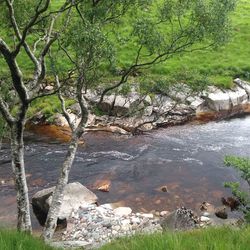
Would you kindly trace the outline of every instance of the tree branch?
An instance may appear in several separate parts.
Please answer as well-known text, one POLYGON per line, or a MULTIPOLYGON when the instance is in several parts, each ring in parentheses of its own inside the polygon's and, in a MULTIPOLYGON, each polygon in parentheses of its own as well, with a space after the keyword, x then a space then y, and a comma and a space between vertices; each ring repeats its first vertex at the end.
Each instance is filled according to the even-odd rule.
POLYGON ((7 63, 11 74, 13 85, 16 90, 19 97, 22 103, 26 105, 28 102, 28 92, 24 84, 22 79, 22 75, 20 70, 16 62, 16 61, 6 43, 0 38, 0 51, 2 54, 4 58, 6 63, 7 63))
POLYGON ((7 105, 1 97, 0 98, 0 112, 3 116, 6 122, 11 126, 12 126, 15 121, 14 117, 11 114, 9 110, 7 105))

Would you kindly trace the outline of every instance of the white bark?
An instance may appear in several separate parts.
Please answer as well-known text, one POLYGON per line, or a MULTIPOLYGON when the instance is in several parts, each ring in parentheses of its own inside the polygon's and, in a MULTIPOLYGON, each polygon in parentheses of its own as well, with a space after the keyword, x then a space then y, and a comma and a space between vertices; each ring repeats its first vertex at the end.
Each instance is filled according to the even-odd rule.
MULTIPOLYGON (((84 86, 84 78, 80 76, 76 84, 77 94, 77 99, 81 109, 81 120, 76 129, 72 123, 68 120, 70 126, 72 130, 72 138, 68 150, 65 160, 62 167, 60 176, 57 183, 55 190, 53 194, 52 200, 46 221, 42 237, 46 241, 51 240, 55 231, 57 224, 58 215, 60 210, 63 199, 63 192, 68 182, 69 173, 72 167, 75 156, 77 151, 79 139, 80 139, 84 131, 88 118, 88 114, 89 114, 87 106, 88 106, 82 94, 82 90, 84 86)), ((65 108, 65 103, 60 90, 58 94, 61 101, 62 109, 64 114, 67 120, 67 112, 65 108)), ((57 77, 57 82, 58 86, 61 86, 57 77)))
MULTIPOLYGON (((31 232, 31 222, 29 208, 28 190, 25 175, 24 156, 23 132, 25 124, 25 117, 30 104, 35 99, 46 95, 39 95, 39 84, 44 79, 46 72, 45 58, 52 44, 55 42, 59 35, 54 28, 54 24, 57 17, 64 13, 66 9, 70 9, 74 5, 73 1, 65 0, 62 4, 57 13, 51 17, 51 23, 47 30, 46 40, 44 46, 42 47, 38 56, 34 53, 32 51, 27 38, 28 34, 33 33, 33 29, 37 22, 49 8, 51 0, 39 1, 36 5, 33 16, 30 19, 26 26, 20 28, 15 16, 14 0, 5 0, 8 12, 8 17, 16 38, 17 40, 14 50, 0 36, 0 55, 4 58, 6 65, 9 69, 13 88, 16 92, 20 102, 17 104, 19 111, 16 117, 12 115, 8 105, 0 94, 0 112, 10 128, 11 132, 11 144, 12 166, 17 193, 17 203, 18 221, 17 226, 19 230, 31 232), (32 83, 37 88, 34 90, 26 88, 23 80, 21 71, 16 60, 16 59, 23 47, 29 59, 34 65, 34 71, 32 83)), ((72 165, 71 161, 69 156, 68 164, 72 165)), ((51 16, 47 15, 46 19, 49 20, 51 16)), ((65 29, 65 25, 61 25, 63 30, 65 29)), ((76 152, 72 152, 73 156, 76 152)), ((65 164, 67 166, 67 160, 65 164)))
POLYGON ((15 123, 11 129, 11 144, 12 164, 12 168, 14 176, 15 185, 17 193, 17 217, 18 215, 17 222, 17 229, 20 231, 24 231, 30 233, 32 232, 32 228, 30 214, 30 209, 27 183, 26 180, 24 162, 24 153, 23 134, 23 130, 24 126, 23 123, 15 123))
POLYGON ((78 133, 80 134, 74 133, 72 139, 70 143, 66 157, 62 167, 60 177, 58 178, 58 182, 55 189, 47 218, 42 236, 44 240, 49 240, 52 238, 57 225, 58 214, 63 200, 63 193, 64 189, 68 182, 69 173, 73 164, 73 163, 78 146, 78 142, 82 132, 78 133))

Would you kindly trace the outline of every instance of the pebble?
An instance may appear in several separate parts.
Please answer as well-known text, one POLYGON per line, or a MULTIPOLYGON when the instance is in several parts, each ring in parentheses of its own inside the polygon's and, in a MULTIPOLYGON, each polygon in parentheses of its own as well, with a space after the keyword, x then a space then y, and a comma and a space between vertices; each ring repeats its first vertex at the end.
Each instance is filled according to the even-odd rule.
POLYGON ((209 214, 211 213, 205 212, 204 211, 203 216, 207 217, 211 215, 209 214))
POLYGON ((132 222, 128 219, 126 219, 122 221, 121 224, 123 225, 127 225, 131 223, 132 222))
POLYGON ((146 213, 140 215, 143 216, 141 217, 153 219, 154 217, 154 215, 152 214, 144 214, 146 213))
POLYGON ((165 217, 165 216, 169 215, 170 212, 168 211, 161 211, 160 214, 161 217, 165 217))
POLYGON ((210 218, 209 218, 205 216, 201 216, 200 219, 201 222, 206 222, 210 221, 210 218))
POLYGON ((141 222, 140 218, 136 217, 133 217, 131 220, 132 224, 139 224, 141 222))
POLYGON ((132 209, 128 207, 119 207, 113 210, 115 215, 120 216, 126 216, 131 214, 132 213, 132 209))

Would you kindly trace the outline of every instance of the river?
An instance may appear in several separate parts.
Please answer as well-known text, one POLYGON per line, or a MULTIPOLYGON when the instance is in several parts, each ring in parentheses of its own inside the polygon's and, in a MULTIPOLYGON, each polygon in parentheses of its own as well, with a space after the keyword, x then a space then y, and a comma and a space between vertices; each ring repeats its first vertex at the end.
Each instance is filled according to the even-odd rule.
MULTIPOLYGON (((70 177, 70 181, 78 181, 96 193, 101 203, 119 202, 119 204, 131 207, 134 211, 171 210, 183 205, 196 210, 203 201, 207 201, 216 205, 221 205, 220 197, 230 195, 230 191, 223 187, 223 181, 240 181, 247 188, 246 184, 234 169, 225 167, 223 163, 224 156, 230 154, 242 156, 250 156, 250 116, 244 117, 199 125, 191 124, 156 130, 144 135, 132 137, 123 137, 102 133, 89 133, 85 135, 86 145, 79 148, 70 177), (110 191, 106 194, 95 189, 105 183, 111 183, 110 191), (163 192, 159 189, 163 186, 167 186, 168 192, 163 192)), ((54 185, 62 162, 67 149, 67 145, 39 135, 27 133, 25 137, 25 154, 26 170, 30 196, 39 190, 54 185)), ((10 154, 8 145, 4 144, 0 152, 0 221, 1 225, 11 226, 15 225, 16 208, 15 201, 15 191, 11 179, 10 154)), ((33 214, 32 217, 35 229, 39 227, 33 214)))

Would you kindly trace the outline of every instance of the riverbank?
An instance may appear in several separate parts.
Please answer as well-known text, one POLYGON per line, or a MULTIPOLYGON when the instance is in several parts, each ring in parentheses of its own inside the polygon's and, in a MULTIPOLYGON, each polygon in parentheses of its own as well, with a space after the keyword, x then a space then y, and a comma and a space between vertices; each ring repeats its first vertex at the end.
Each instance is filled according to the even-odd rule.
MULTIPOLYGON (((240 249, 244 250, 249 248, 250 231, 249 227, 244 227, 240 229, 237 229, 225 227, 226 228, 212 228, 187 232, 178 232, 172 233, 168 232, 163 234, 143 235, 145 236, 138 235, 130 238, 122 238, 100 248, 100 250, 164 250, 168 249, 175 250, 182 250, 186 249, 191 250, 198 250, 211 249, 218 250, 231 249, 236 250, 240 249)), ((11 250, 15 249, 24 250, 55 250, 56 248, 49 247, 39 240, 39 239, 12 231, 0 231, 0 250, 11 250)))
MULTIPOLYGON (((224 207, 215 207, 211 204, 207 202, 202 202, 199 207, 199 211, 195 212, 184 207, 179 208, 173 211, 157 211, 146 213, 133 211, 130 207, 126 207, 122 206, 117 203, 104 204, 100 205, 97 195, 89 190, 78 182, 67 184, 63 193, 63 198, 58 216, 58 226, 65 229, 60 235, 59 232, 52 242, 54 246, 69 247, 76 247, 80 246, 89 249, 97 248, 119 237, 131 236, 137 234, 149 234, 171 230, 175 231, 190 230, 212 226, 226 225, 231 226, 241 226, 244 222, 241 213, 231 213, 239 208, 240 202, 234 197, 224 198, 224 207)), ((44 189, 36 193, 32 198, 32 203, 33 211, 42 226, 44 226, 51 201, 52 193, 55 187, 44 189)), ((164 193, 168 192, 166 185, 159 190, 164 193)), ((108 189, 99 188, 97 189, 103 192, 109 192, 108 189)), ((161 203, 160 199, 157 203, 161 203)))
MULTIPOLYGON (((135 87, 134 91, 125 96, 111 94, 105 97, 102 103, 98 105, 99 95, 93 91, 89 91, 85 96, 93 108, 86 125, 85 132, 101 131, 124 135, 138 134, 161 127, 166 127, 185 124, 189 122, 196 122, 200 123, 223 119, 245 114, 250 114, 250 83, 238 79, 234 80, 235 86, 227 90, 210 86, 201 91, 195 91, 185 84, 180 84, 170 87, 167 94, 142 95, 137 92, 135 87)), ((48 117, 43 111, 39 111, 30 118, 26 128, 33 132, 55 138, 65 142, 69 142, 71 133, 67 122, 63 115, 59 113, 52 114, 48 117)), ((76 103, 67 107, 71 121, 76 125, 80 122, 80 106, 76 103)), ((73 97, 69 96, 72 104, 73 97)))
POLYGON ((141 236, 135 236, 131 238, 119 239, 114 242, 103 247, 99 250, 164 250, 168 249, 175 250, 197 250, 212 249, 216 250, 233 249, 237 250, 242 249, 249 249, 249 243, 250 231, 248 227, 240 229, 235 229, 225 227, 227 228, 211 228, 204 230, 196 230, 189 232, 176 232, 170 233, 141 236))

